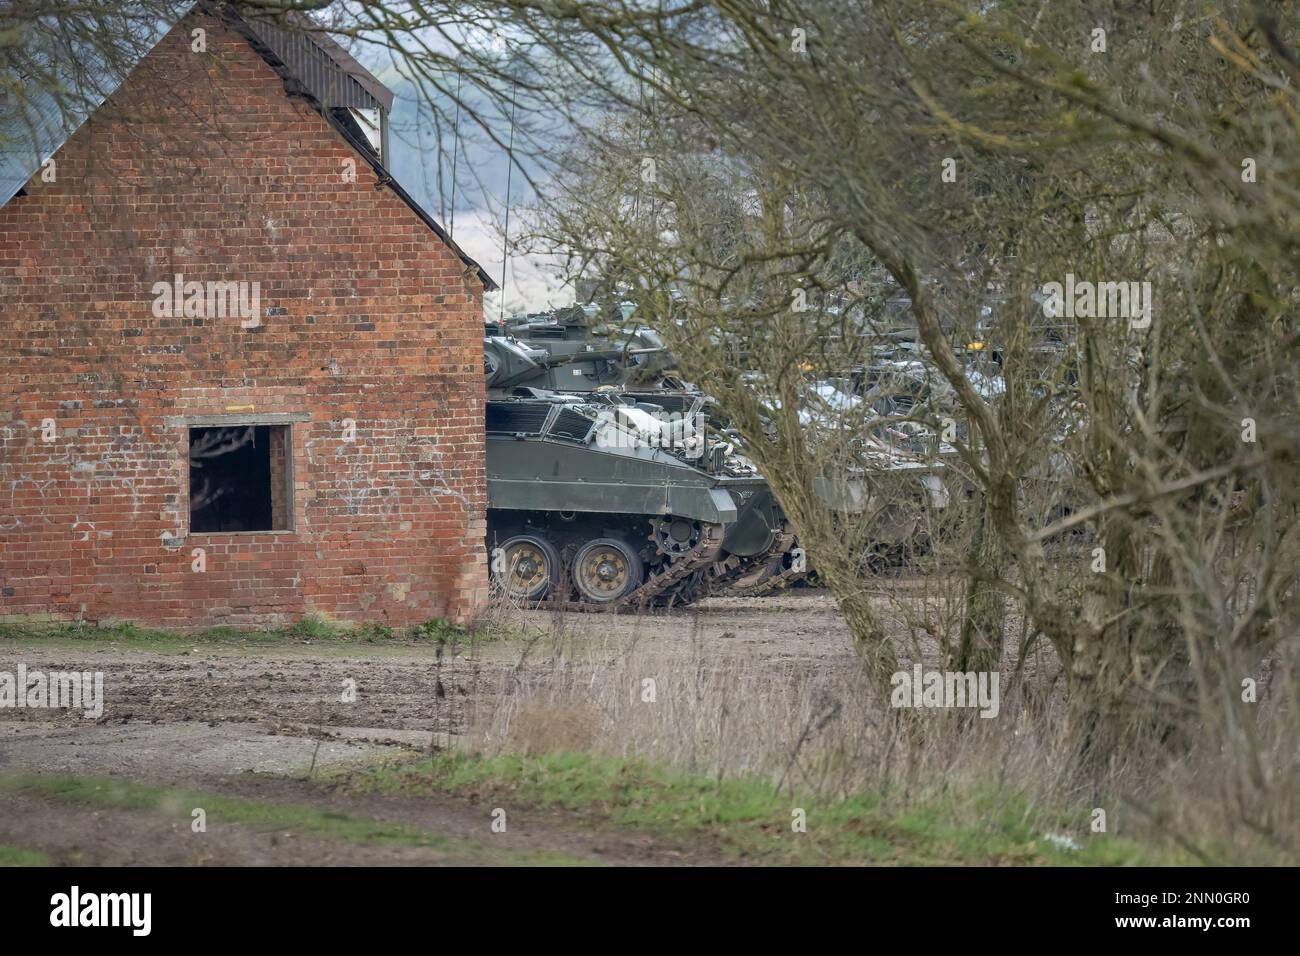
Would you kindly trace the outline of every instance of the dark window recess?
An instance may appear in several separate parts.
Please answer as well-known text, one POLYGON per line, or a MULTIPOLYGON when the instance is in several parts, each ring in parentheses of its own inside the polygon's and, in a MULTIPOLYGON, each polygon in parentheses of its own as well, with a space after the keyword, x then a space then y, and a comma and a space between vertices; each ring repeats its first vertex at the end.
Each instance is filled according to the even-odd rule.
POLYGON ((289 425, 250 425, 198 427, 189 429, 190 531, 196 533, 290 530, 289 425))

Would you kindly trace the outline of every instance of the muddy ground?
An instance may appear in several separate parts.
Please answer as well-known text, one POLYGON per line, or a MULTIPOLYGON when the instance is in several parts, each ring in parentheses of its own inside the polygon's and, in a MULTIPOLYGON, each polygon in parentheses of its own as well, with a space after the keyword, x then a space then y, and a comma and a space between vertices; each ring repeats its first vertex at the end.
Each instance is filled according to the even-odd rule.
POLYGON ((796 591, 757 599, 716 598, 689 609, 642 617, 528 611, 516 623, 517 637, 484 643, 434 645, 427 643, 348 644, 301 641, 270 646, 177 645, 158 650, 86 640, 12 639, 0 642, 0 669, 103 671, 105 708, 98 720, 65 711, 0 709, 0 776, 20 774, 106 775, 245 798, 302 804, 408 825, 448 839, 441 847, 361 846, 240 826, 223 827, 220 838, 192 839, 183 820, 149 811, 73 805, 25 794, 1 794, 0 845, 40 851, 53 863, 128 864, 528 863, 555 860, 619 864, 718 862, 714 847, 673 845, 647 836, 602 828, 573 813, 513 807, 507 834, 490 832, 490 808, 456 797, 356 796, 328 783, 332 770, 456 746, 459 734, 508 687, 514 668, 554 653, 557 633, 568 648, 614 655, 635 644, 642 652, 771 658, 820 666, 852 655, 847 629, 825 592, 796 591), (341 700, 354 684, 355 701, 341 700))

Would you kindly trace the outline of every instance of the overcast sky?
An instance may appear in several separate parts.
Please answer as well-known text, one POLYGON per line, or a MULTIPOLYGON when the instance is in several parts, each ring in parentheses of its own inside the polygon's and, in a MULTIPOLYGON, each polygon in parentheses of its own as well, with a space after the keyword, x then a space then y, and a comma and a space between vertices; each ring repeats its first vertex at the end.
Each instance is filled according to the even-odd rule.
MULTIPOLYGON (((396 95, 390 122, 390 169, 398 181, 445 227, 465 252, 480 263, 498 284, 502 279, 504 223, 508 169, 506 150, 494 143, 475 124, 462 117, 454 216, 451 208, 450 157, 454 139, 452 129, 443 129, 445 159, 441 188, 439 182, 437 132, 426 105, 417 96, 412 83, 392 68, 371 68, 396 95)), ((555 273, 535 257, 519 254, 512 249, 504 283, 506 312, 536 312, 572 303, 572 288, 560 283, 555 273)), ((526 178, 516 172, 511 179, 511 238, 518 236, 520 208, 536 199, 526 178)), ((495 135, 505 142, 509 137, 509 117, 502 116, 492 123, 495 135)), ((494 318, 501 308, 498 294, 490 294, 484 308, 494 318)), ((470 100, 466 83, 461 96, 470 100)), ((447 104, 448 113, 455 113, 451 103, 447 104)), ((530 166, 532 176, 539 174, 534 166, 530 166)))

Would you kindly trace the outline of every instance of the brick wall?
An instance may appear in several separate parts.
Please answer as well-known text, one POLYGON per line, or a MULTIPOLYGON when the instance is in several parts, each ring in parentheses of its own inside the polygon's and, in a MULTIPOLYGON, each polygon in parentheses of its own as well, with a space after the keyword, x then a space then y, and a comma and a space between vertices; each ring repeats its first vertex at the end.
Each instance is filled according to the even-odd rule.
POLYGON ((486 592, 481 283, 452 252, 304 100, 286 95, 283 81, 243 38, 215 20, 194 16, 177 27, 55 157, 53 183, 37 178, 0 213, 0 617, 138 621, 167 626, 266 626, 309 614, 403 625, 434 617, 467 618, 486 592), (293 532, 188 534, 188 425, 194 418, 283 416, 290 421, 293 532), (178 275, 187 281, 260 283, 261 325, 244 329, 240 316, 159 316, 153 287, 178 275), (190 49, 195 28, 206 30, 206 53, 190 49), (355 441, 344 441, 346 419, 355 420, 355 441), (205 571, 195 571, 195 549, 203 549, 205 571))

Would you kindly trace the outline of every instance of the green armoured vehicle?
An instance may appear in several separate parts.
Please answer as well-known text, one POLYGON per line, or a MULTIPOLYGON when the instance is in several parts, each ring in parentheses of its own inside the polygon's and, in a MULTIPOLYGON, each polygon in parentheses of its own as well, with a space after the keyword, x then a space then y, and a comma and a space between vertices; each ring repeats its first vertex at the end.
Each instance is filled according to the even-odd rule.
POLYGON ((576 306, 552 312, 513 318, 502 324, 489 324, 486 329, 488 336, 506 336, 544 355, 538 357, 536 370, 515 386, 562 392, 586 392, 615 389, 626 395, 653 397, 653 402, 680 413, 704 394, 676 376, 675 361, 657 331, 634 323, 603 321, 598 313, 576 306))
POLYGON ((627 389, 628 367, 641 369, 653 363, 636 357, 658 355, 659 345, 596 348, 586 341, 539 349, 488 324, 484 340, 487 401, 488 539, 494 581, 511 596, 529 603, 546 599, 579 607, 627 608, 688 602, 719 585, 762 575, 793 546, 793 537, 766 483, 754 466, 704 420, 705 396, 693 390, 650 386, 643 392, 627 389))

